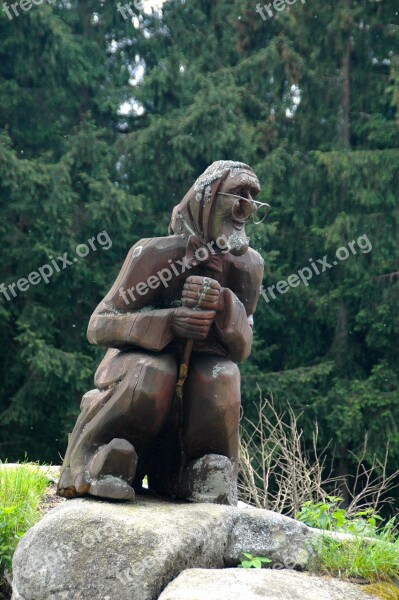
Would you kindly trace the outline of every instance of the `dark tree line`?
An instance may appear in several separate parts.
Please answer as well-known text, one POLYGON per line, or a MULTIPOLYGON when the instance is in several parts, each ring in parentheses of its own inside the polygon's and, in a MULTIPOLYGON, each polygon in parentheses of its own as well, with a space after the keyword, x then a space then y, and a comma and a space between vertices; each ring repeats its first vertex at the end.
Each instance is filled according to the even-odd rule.
POLYGON ((137 20, 123 20, 113 3, 84 0, 40 5, 10 21, 3 12, 0 17, 0 236, 2 251, 1 282, 8 286, 64 252, 74 255, 76 246, 106 229, 113 243, 109 250, 94 252, 52 277, 50 283, 33 286, 9 301, 0 293, 1 335, 0 458, 21 459, 26 451, 31 459, 58 461, 79 407, 80 395, 90 388, 101 350, 89 347, 84 334, 92 310, 113 281, 128 248, 141 236, 166 234, 171 209, 209 163, 220 158, 245 161, 255 168, 263 188, 260 198, 273 206, 268 225, 250 229, 251 244, 265 256, 265 289, 327 255, 332 260, 337 249, 366 234, 373 251, 356 255, 269 302, 261 298, 256 318, 256 337, 252 358, 242 367, 244 406, 249 416, 258 397, 257 385, 283 409, 289 403, 300 413, 308 437, 314 420, 319 421, 322 445, 332 440, 339 472, 351 472, 351 453, 360 449, 366 430, 369 435, 369 456, 383 452, 386 440, 390 439, 390 468, 396 468, 399 456, 398 254, 399 111, 399 20, 396 0, 315 0, 296 4, 265 22, 256 12, 253 0, 167 0, 162 16, 137 13, 137 20), (134 98, 131 113, 120 115, 119 107, 134 98))

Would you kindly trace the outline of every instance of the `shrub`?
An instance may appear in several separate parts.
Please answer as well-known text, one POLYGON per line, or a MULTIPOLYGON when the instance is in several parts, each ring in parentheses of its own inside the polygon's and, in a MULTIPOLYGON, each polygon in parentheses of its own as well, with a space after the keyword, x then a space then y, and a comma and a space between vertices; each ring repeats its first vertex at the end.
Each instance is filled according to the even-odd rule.
MULTIPOLYGON (((256 406, 257 418, 254 422, 244 417, 241 429, 240 452, 240 469, 238 487, 239 499, 248 504, 294 517, 303 506, 326 507, 331 499, 344 492, 347 497, 348 505, 347 512, 348 516, 379 513, 383 507, 388 510, 394 499, 389 495, 398 487, 399 469, 393 473, 388 473, 389 444, 385 449, 385 458, 381 462, 375 455, 371 462, 366 462, 368 440, 366 435, 359 456, 351 453, 355 468, 354 476, 332 476, 333 471, 332 464, 328 464, 327 457, 328 446, 320 450, 318 442, 318 424, 314 424, 312 449, 307 448, 304 443, 303 432, 299 424, 300 415, 296 415, 290 405, 284 413, 277 412, 272 396, 269 400, 263 400, 260 395, 260 402, 256 406)), ((334 510, 336 520, 342 517, 337 506, 334 510)), ((330 517, 328 509, 324 518, 330 517)))

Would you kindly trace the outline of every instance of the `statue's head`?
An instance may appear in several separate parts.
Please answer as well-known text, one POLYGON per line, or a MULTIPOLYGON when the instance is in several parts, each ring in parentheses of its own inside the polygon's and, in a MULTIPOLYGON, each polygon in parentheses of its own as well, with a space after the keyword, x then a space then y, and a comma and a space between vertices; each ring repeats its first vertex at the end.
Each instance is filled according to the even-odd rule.
POLYGON ((215 241, 221 236, 228 240, 231 254, 242 255, 248 250, 249 241, 245 232, 245 223, 252 217, 255 221, 258 210, 263 212, 265 217, 268 208, 268 204, 258 203, 254 199, 260 190, 259 181, 252 169, 244 163, 231 161, 216 161, 200 176, 179 205, 174 208, 170 228, 173 233, 187 236, 194 235, 205 242, 215 241))

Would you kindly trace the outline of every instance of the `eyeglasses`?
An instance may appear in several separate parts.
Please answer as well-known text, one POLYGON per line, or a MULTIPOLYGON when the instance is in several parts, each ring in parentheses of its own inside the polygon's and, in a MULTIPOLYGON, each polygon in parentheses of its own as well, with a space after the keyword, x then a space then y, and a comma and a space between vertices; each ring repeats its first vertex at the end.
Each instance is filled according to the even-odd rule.
POLYGON ((219 192, 217 194, 229 197, 236 198, 232 208, 232 213, 235 220, 243 222, 252 217, 252 222, 256 225, 263 223, 267 216, 270 210, 270 204, 264 203, 250 199, 234 194, 219 192))

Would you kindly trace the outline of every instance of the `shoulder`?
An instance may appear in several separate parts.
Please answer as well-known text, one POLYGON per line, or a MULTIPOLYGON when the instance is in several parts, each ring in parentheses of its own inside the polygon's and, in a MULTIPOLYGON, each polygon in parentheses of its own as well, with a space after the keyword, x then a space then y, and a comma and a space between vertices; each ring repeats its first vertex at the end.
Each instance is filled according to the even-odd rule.
POLYGON ((144 238, 135 243, 129 251, 130 258, 135 259, 143 256, 168 255, 178 253, 180 249, 184 249, 186 244, 185 240, 179 235, 149 238, 144 238))
POLYGON ((246 273, 254 277, 263 275, 264 265, 264 260, 260 254, 252 248, 248 248, 248 251, 244 255, 236 257, 237 256, 231 256, 231 261, 235 270, 242 273, 246 273))
POLYGON ((238 257, 231 257, 230 288, 238 297, 244 305, 249 316, 254 313, 259 295, 260 287, 262 283, 264 266, 264 261, 260 254, 251 248, 242 256, 238 257))
POLYGON ((244 256, 245 259, 246 257, 246 262, 249 267, 255 271, 264 273, 263 272, 264 268, 264 260, 262 256, 255 250, 251 248, 249 248, 247 252, 244 256))

